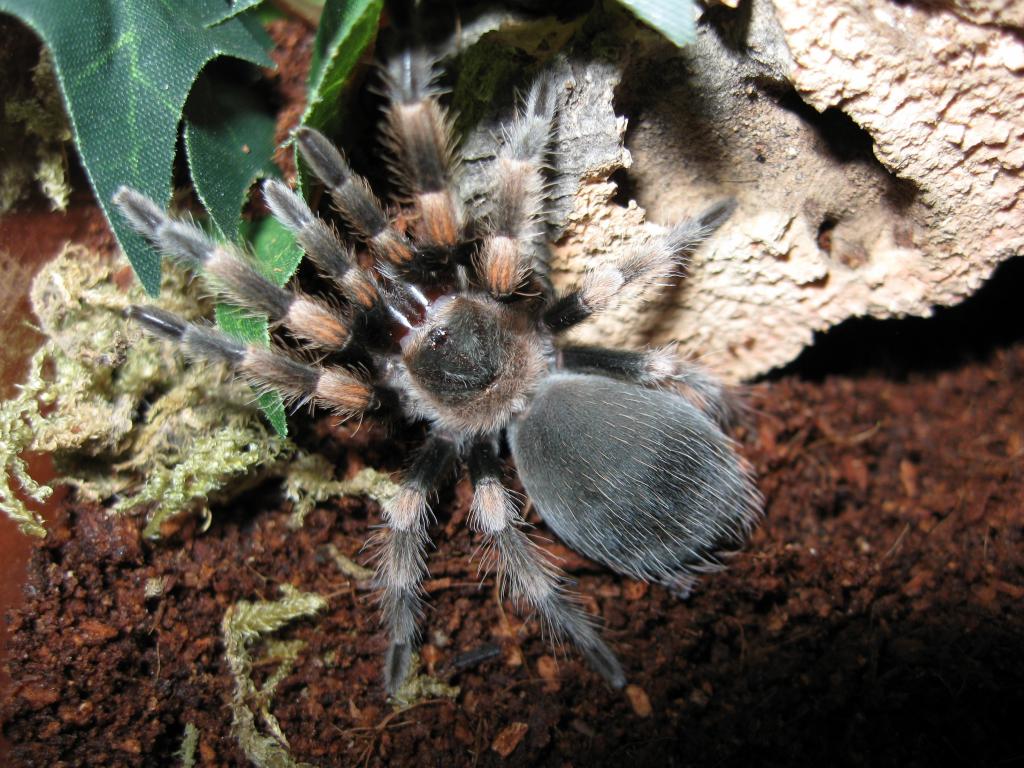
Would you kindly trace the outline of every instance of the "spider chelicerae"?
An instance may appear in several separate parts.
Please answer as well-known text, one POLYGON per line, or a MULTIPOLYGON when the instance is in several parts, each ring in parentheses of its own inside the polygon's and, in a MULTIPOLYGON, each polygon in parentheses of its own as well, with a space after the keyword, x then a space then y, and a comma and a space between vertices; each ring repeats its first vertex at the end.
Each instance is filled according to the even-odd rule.
POLYGON ((459 185, 459 155, 431 56, 414 49, 397 56, 384 69, 386 103, 384 136, 399 197, 389 211, 328 139, 307 127, 294 134, 302 156, 329 193, 353 248, 285 184, 272 179, 262 186, 265 200, 330 285, 327 298, 272 283, 238 248, 216 242, 190 221, 176 220, 140 193, 122 187, 114 200, 133 227, 162 251, 198 271, 223 299, 268 316, 280 333, 318 353, 320 361, 287 352, 284 346, 246 345, 210 327, 191 324, 156 307, 134 306, 129 314, 152 333, 178 342, 194 358, 224 361, 254 386, 333 411, 344 419, 370 416, 428 423, 428 435, 402 478, 399 493, 383 506, 384 527, 377 540, 377 575, 384 626, 390 638, 383 671, 388 692, 396 693, 408 673, 423 611, 421 583, 427 573, 428 497, 460 461, 467 465, 474 491, 469 521, 497 563, 504 592, 534 610, 552 639, 572 642, 612 687, 624 686, 624 670, 558 568, 528 536, 519 507, 501 480, 506 445, 537 512, 558 537, 575 550, 633 578, 659 582, 679 593, 687 593, 696 574, 721 567, 721 555, 742 545, 762 506, 751 473, 725 432, 736 410, 722 386, 699 367, 677 360, 671 348, 637 351, 568 344, 562 334, 615 303, 624 286, 656 283, 681 271, 688 256, 730 216, 733 202, 720 203, 622 255, 587 269, 578 284, 558 294, 547 279, 544 216, 553 137, 564 92, 549 75, 537 79, 497 137, 486 206, 469 203, 459 185), (373 257, 372 268, 361 267, 356 249, 373 257))

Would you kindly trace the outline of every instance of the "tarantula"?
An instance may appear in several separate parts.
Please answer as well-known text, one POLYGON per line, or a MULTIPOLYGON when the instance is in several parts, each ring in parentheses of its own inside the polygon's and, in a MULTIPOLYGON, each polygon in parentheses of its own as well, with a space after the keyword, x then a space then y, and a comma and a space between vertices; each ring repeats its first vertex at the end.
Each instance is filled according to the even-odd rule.
POLYGON ((163 252, 201 272, 217 293, 233 303, 267 315, 282 332, 325 355, 345 350, 349 363, 311 362, 277 348, 244 344, 210 327, 194 325, 155 307, 134 306, 129 314, 153 334, 178 342, 193 358, 221 360, 258 388, 278 391, 291 401, 324 407, 345 419, 374 415, 428 423, 428 436, 402 479, 399 493, 384 505, 377 566, 383 622, 390 639, 384 666, 387 691, 396 693, 407 674, 423 610, 421 583, 426 574, 428 497, 460 459, 467 465, 474 489, 470 520, 498 561, 503 590, 533 609, 555 641, 570 640, 613 688, 625 685, 624 670, 558 569, 529 537, 519 507, 501 481, 503 445, 508 445, 525 490, 542 518, 568 546, 630 577, 658 582, 685 594, 696 574, 721 567, 720 554, 740 546, 760 513, 760 498, 749 470, 724 430, 734 412, 722 386, 698 367, 676 360, 671 349, 633 351, 567 344, 563 333, 612 305, 625 285, 652 283, 679 272, 688 256, 729 217, 734 203, 723 202, 609 263, 592 266, 575 287, 556 295, 546 278, 543 217, 560 92, 550 76, 537 79, 499 135, 491 173, 489 208, 476 211, 460 193, 458 149, 436 80, 435 60, 411 49, 385 65, 385 139, 400 197, 388 211, 334 145, 316 131, 301 127, 294 136, 302 156, 329 193, 349 236, 374 259, 372 269, 361 266, 355 251, 293 191, 276 179, 265 182, 262 192, 274 216, 289 228, 333 290, 328 299, 270 283, 238 248, 215 242, 189 221, 175 220, 140 193, 122 187, 114 200, 133 227, 163 252))

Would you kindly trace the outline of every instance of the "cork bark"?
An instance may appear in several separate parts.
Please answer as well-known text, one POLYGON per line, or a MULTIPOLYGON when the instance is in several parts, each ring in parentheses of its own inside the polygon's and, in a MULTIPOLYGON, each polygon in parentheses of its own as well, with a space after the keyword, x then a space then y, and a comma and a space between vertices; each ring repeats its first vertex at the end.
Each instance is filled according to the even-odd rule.
POLYGON ((696 45, 679 52, 641 29, 619 39, 608 64, 592 64, 582 85, 603 88, 610 97, 606 125, 621 135, 627 150, 617 162, 624 170, 610 176, 607 161, 584 178, 555 255, 555 283, 567 284, 593 259, 606 258, 721 197, 735 196, 740 208, 723 230, 695 257, 685 283, 650 302, 626 301, 618 312, 581 329, 580 338, 604 344, 680 342, 682 350, 731 379, 750 378, 792 361, 817 333, 853 317, 928 316, 936 306, 957 304, 977 289, 1001 261, 1024 251, 1024 41, 1024 13, 1018 3, 945 2, 896 3, 891 0, 754 0, 735 9, 719 6, 708 9, 696 45))

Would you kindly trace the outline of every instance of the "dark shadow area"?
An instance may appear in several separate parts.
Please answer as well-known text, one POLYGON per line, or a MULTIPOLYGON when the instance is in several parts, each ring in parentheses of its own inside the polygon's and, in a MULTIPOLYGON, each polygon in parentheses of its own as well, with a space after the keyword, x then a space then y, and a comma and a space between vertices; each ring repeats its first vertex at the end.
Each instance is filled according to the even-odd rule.
POLYGON ((612 199, 613 202, 622 207, 628 207, 629 202, 637 198, 638 191, 635 179, 631 176, 626 168, 619 168, 610 175, 609 179, 616 184, 616 189, 612 199))
MULTIPOLYGON (((832 625, 810 623, 797 627, 775 642, 749 637, 744 660, 720 666, 711 682, 710 705, 705 708, 700 693, 684 683, 671 696, 692 701, 686 725, 663 723, 662 733, 650 727, 644 737, 625 741, 615 749, 574 755, 579 764, 591 766, 683 765, 679 755, 700 756, 699 764, 722 766, 975 766, 1018 765, 1024 754, 1024 739, 1011 714, 1024 707, 1024 678, 1014 650, 1022 640, 1019 624, 987 622, 973 628, 937 622, 916 613, 890 625, 863 614, 832 625)), ((590 724, 598 733, 617 726, 616 722, 599 720, 590 724)), ((699 663, 691 654, 688 663, 699 663)))
POLYGON ((709 84, 694 76, 701 63, 691 58, 692 54, 682 53, 666 44, 658 52, 626 61, 621 80, 613 95, 614 112, 628 118, 623 144, 628 148, 634 145, 634 135, 637 127, 646 122, 667 127, 662 151, 690 168, 699 169, 699 177, 710 179, 726 178, 733 170, 730 165, 727 139, 719 129, 725 113, 717 93, 709 89, 709 84))
MULTIPOLYGON (((788 84, 782 85, 774 81, 758 77, 753 80, 761 92, 776 103, 779 107, 795 116, 813 130, 816 141, 823 153, 839 164, 864 164, 880 170, 885 176, 886 183, 884 191, 885 200, 897 211, 905 211, 917 198, 918 190, 913 181, 896 176, 878 160, 874 153, 874 142, 870 134, 850 116, 837 107, 830 107, 821 112, 803 100, 799 94, 788 84)), ((758 162, 766 162, 764 156, 758 156, 758 162)))
POLYGON ((794 375, 811 380, 820 380, 829 375, 855 375, 878 372, 900 379, 912 372, 944 370, 970 361, 985 359, 996 349, 1024 338, 1024 306, 1020 303, 1024 284, 1024 257, 1017 256, 1000 265, 989 280, 972 296, 957 306, 937 308, 932 317, 882 320, 871 318, 852 318, 823 333, 817 334, 813 345, 804 350, 796 360, 764 377, 766 381, 794 375))
POLYGON ((806 123, 814 128, 817 135, 834 159, 840 162, 848 162, 856 160, 868 160, 877 163, 872 151, 873 141, 870 134, 839 108, 830 107, 821 112, 805 102, 795 90, 789 90, 776 94, 776 100, 780 107, 794 114, 806 123))
POLYGON ((744 0, 735 9, 725 5, 712 5, 706 9, 701 19, 701 24, 708 27, 721 41, 728 48, 734 52, 745 55, 749 50, 748 42, 753 11, 753 4, 751 0, 744 0))

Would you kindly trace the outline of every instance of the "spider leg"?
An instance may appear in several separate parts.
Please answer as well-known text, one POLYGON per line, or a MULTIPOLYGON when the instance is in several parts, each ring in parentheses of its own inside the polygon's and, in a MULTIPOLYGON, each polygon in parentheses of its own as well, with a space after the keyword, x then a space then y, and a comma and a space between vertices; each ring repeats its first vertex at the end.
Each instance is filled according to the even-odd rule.
POLYGON ((558 349, 558 360, 560 367, 571 370, 608 375, 647 386, 655 386, 662 383, 673 375, 675 368, 674 361, 669 362, 665 360, 660 350, 647 350, 641 351, 616 349, 594 346, 582 346, 570 345, 558 349))
POLYGON ((625 683, 624 673, 615 655, 601 638, 592 617, 585 612, 577 599, 564 588, 565 577, 523 530, 524 523, 509 493, 500 482, 500 465, 494 446, 487 441, 474 446, 469 457, 469 468, 474 487, 474 494, 471 510, 471 526, 482 534, 497 555, 502 591, 527 604, 537 612, 550 636, 557 642, 567 638, 577 646, 589 663, 614 688, 621 688, 625 683))
POLYGON ((418 626, 423 610, 421 583, 426 574, 427 516, 428 512, 427 497, 450 471, 457 456, 456 444, 438 435, 432 435, 420 449, 404 477, 399 492, 384 504, 384 518, 387 528, 373 544, 378 545, 377 582, 379 587, 383 622, 389 637, 389 646, 386 653, 384 674, 387 691, 394 696, 400 689, 408 673, 412 653, 418 641, 418 626))
POLYGON ((457 163, 456 142, 453 134, 451 118, 438 100, 439 91, 435 84, 434 61, 419 50, 407 50, 388 62, 385 79, 386 91, 389 101, 385 109, 385 140, 394 156, 389 166, 414 207, 415 215, 413 232, 415 244, 423 251, 450 251, 460 244, 466 228, 466 212, 454 184, 457 163))
POLYGON ((557 93, 550 78, 541 77, 532 86, 513 120, 501 127, 504 141, 492 168, 491 207, 485 221, 485 235, 476 266, 489 292, 496 298, 504 298, 515 292, 527 280, 544 234, 543 213, 546 185, 543 170, 551 141, 557 106, 557 93))
POLYGON ((339 350, 346 346, 351 334, 350 321, 336 309, 321 301, 296 290, 284 289, 264 277, 236 247, 215 242, 200 228, 188 221, 172 219, 151 200, 135 190, 122 188, 114 195, 114 201, 133 228, 162 251, 189 268, 198 270, 215 291, 229 302, 265 315, 273 322, 282 324, 296 336, 326 349, 339 350))
POLYGON ((366 244, 375 257, 401 267, 408 265, 414 258, 413 246, 404 235, 394 228, 387 214, 364 178, 353 171, 338 148, 322 134, 310 128, 303 127, 297 130, 295 136, 300 152, 315 174, 326 186, 338 211, 357 237, 366 244))
POLYGON ((681 360, 677 356, 674 345, 640 351, 615 349, 593 346, 570 346, 558 350, 560 366, 570 370, 602 374, 648 386, 677 386, 683 388, 697 406, 726 431, 739 423, 743 410, 742 404, 732 391, 698 364, 681 360))
POLYGON ((356 307, 367 313, 387 314, 389 307, 374 276, 359 266, 352 251, 342 243, 334 229, 313 212, 302 198, 281 181, 270 179, 263 184, 264 197, 274 216, 286 227, 293 232, 306 254, 322 273, 339 287, 344 296, 356 307))
POLYGON ((216 329, 192 324, 173 314, 155 307, 138 305, 130 307, 129 316, 154 335, 180 343, 187 354, 196 359, 224 362, 258 390, 279 392, 287 401, 298 403, 310 402, 333 411, 344 419, 361 416, 391 404, 395 396, 390 390, 374 386, 347 369, 335 366, 323 367, 296 360, 281 352, 267 347, 242 343, 216 329))
POLYGON ((641 285, 654 283, 661 279, 676 277, 685 269, 688 256, 726 221, 735 208, 735 200, 727 199, 712 206, 698 217, 678 223, 664 235, 652 239, 643 245, 635 248, 616 263, 602 265, 586 270, 580 284, 570 289, 545 309, 542 322, 554 333, 561 333, 595 314, 613 306, 624 287, 631 284, 641 285))

